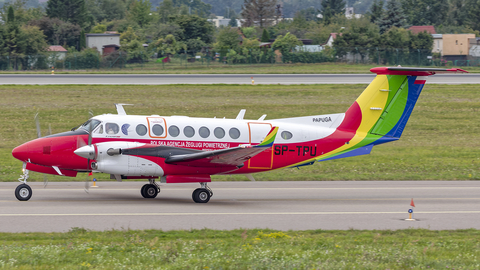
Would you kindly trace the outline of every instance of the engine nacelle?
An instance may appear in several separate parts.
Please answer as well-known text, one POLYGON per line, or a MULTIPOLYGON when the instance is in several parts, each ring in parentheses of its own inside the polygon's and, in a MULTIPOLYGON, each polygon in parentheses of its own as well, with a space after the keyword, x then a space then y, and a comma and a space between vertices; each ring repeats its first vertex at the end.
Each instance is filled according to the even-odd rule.
POLYGON ((96 152, 96 161, 95 170, 92 165, 92 169, 96 171, 110 174, 114 174, 128 176, 163 176, 164 172, 161 166, 152 161, 140 157, 122 154, 122 149, 136 148, 145 145, 144 143, 130 142, 105 142, 101 143, 95 144, 96 152))

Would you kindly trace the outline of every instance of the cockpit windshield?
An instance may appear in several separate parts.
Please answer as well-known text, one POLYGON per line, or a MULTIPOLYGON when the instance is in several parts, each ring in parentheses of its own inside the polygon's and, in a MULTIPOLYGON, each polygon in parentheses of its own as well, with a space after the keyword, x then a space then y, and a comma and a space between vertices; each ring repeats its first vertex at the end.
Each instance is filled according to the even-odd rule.
POLYGON ((87 131, 87 132, 95 130, 95 129, 101 122, 101 121, 94 119, 89 119, 88 121, 81 125, 72 129, 72 131, 78 130, 79 129, 83 129, 87 131))

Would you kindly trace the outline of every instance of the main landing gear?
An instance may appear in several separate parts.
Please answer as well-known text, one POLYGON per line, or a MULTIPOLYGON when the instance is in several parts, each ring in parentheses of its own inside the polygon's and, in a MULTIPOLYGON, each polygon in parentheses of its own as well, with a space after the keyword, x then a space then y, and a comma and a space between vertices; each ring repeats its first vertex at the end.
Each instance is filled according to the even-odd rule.
POLYGON ((198 188, 193 191, 192 196, 193 201, 197 203, 207 203, 213 195, 213 193, 211 189, 206 185, 208 184, 203 182, 199 184, 201 184, 201 188, 198 188))
POLYGON ((145 184, 141 189, 141 195, 145 198, 155 198, 160 192, 160 187, 155 183, 155 179, 149 179, 149 184, 145 184))
POLYGON ((22 183, 15 189, 15 196, 18 200, 23 201, 27 201, 31 198, 32 194, 32 189, 26 184, 29 177, 29 171, 25 168, 26 164, 24 164, 23 173, 18 180, 22 183))

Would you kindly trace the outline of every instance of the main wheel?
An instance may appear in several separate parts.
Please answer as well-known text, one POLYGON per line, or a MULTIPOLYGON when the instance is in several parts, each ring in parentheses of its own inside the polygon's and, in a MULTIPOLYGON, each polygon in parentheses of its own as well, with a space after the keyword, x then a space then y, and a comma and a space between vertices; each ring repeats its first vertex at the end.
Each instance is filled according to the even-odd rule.
POLYGON ((150 184, 145 184, 141 189, 141 193, 144 198, 154 198, 158 195, 159 191, 159 190, 156 185, 150 184))
POLYGON ((23 201, 27 201, 31 198, 32 194, 32 190, 29 186, 25 184, 22 184, 18 186, 17 187, 15 190, 15 195, 18 200, 23 201))
POLYGON ((211 196, 209 190, 208 190, 204 188, 199 188, 195 190, 194 191, 192 194, 192 199, 197 203, 207 203, 210 199, 211 196))

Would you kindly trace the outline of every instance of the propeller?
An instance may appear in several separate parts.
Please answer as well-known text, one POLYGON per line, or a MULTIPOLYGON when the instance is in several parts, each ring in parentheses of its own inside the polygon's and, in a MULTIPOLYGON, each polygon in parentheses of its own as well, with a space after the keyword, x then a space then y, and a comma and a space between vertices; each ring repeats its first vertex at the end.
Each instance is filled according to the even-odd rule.
MULTIPOLYGON (((34 117, 34 119, 36 127, 37 134, 37 138, 41 138, 42 137, 41 132, 39 117, 39 112, 37 112, 34 117)), ((44 174, 44 188, 46 188, 48 184, 48 179, 46 174, 44 174)), ((51 130, 51 126, 49 123, 49 129, 46 135, 50 135, 52 134, 51 130)))
POLYGON ((41 132, 39 120, 39 112, 37 112, 34 117, 35 125, 36 123, 37 138, 41 138, 42 136, 41 137, 41 132))
POLYGON ((92 172, 89 172, 87 175, 85 183, 85 185, 84 189, 87 194, 89 194, 89 176, 93 175, 92 174, 92 172))

